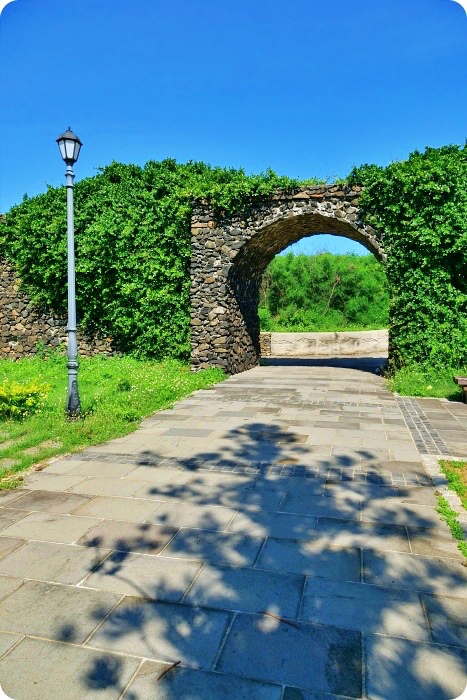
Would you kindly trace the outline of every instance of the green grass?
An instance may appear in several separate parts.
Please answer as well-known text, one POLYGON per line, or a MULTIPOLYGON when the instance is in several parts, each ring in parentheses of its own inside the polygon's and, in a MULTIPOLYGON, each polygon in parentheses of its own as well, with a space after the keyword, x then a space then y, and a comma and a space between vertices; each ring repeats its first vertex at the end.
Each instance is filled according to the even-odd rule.
POLYGON ((198 389, 205 388, 224 379, 224 373, 217 368, 194 373, 186 366, 173 360, 160 363, 139 360, 129 357, 102 357, 84 358, 80 361, 79 388, 82 410, 82 418, 72 421, 67 420, 64 413, 67 388, 66 357, 57 353, 45 358, 26 358, 16 362, 0 359, 0 382, 7 379, 25 383, 35 380, 51 385, 51 390, 41 411, 20 421, 0 420, 0 489, 11 488, 19 484, 19 472, 54 456, 77 451, 128 434, 136 429, 141 419, 160 409, 169 407, 176 401, 198 389))
POLYGON ((467 461, 447 460, 440 461, 440 465, 448 481, 449 487, 452 490, 458 495, 462 503, 463 508, 467 511, 467 461))
POLYGON ((459 388, 453 381, 453 375, 463 376, 467 376, 467 369, 454 369, 450 368, 442 369, 432 369, 419 366, 406 367, 399 370, 392 376, 388 378, 389 388, 400 395, 426 397, 444 398, 461 401, 462 396, 462 392, 459 388))
POLYGON ((437 511, 446 522, 450 528, 453 536, 457 541, 457 545, 462 554, 467 558, 467 541, 465 540, 463 528, 462 528, 457 519, 459 513, 454 510, 443 496, 438 496, 438 504, 437 511))
MULTIPOLYGON (((463 509, 467 511, 467 461, 445 460, 440 460, 439 464, 448 481, 448 488, 458 494, 461 501, 463 509)), ((459 513, 452 509, 445 497, 439 496, 437 510, 448 524, 455 539, 458 539, 458 548, 467 558, 467 542, 465 538, 463 529, 457 520, 459 513)))

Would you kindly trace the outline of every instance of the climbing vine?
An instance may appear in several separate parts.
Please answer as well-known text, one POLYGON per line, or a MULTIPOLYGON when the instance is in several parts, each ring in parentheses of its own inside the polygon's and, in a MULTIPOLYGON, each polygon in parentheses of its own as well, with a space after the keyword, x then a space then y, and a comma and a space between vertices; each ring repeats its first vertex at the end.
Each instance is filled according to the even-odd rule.
MULTIPOLYGON (((88 331, 113 336, 114 346, 123 351, 159 358, 169 356, 187 359, 189 352, 189 286, 191 201, 204 198, 222 211, 239 211, 252 198, 269 194, 275 190, 296 187, 298 183, 288 178, 280 177, 270 170, 263 174, 248 176, 241 170, 218 168, 195 162, 177 164, 173 159, 160 162, 150 161, 143 167, 115 162, 101 169, 96 176, 78 181, 75 187, 75 216, 77 304, 80 325, 88 331)), ((14 206, 0 223, 0 252, 14 263, 25 290, 36 304, 60 314, 66 310, 66 195, 64 187, 49 187, 45 193, 14 206)))
POLYGON ((415 363, 437 366, 462 367, 467 361, 467 148, 453 145, 440 148, 428 148, 423 152, 414 151, 406 161, 395 162, 384 168, 373 165, 365 165, 352 171, 349 178, 349 184, 363 184, 365 188, 360 201, 367 222, 384 233, 384 247, 388 257, 386 268, 390 289, 390 363, 393 369, 415 363))

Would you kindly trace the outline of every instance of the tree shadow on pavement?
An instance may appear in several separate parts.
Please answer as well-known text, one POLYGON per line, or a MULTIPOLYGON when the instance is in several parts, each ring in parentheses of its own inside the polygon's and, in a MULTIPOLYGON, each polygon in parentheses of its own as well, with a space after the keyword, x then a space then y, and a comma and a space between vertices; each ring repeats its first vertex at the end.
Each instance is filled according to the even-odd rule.
MULTIPOLYGON (((313 691, 360 698, 363 692, 361 644, 363 639, 367 669, 367 696, 375 700, 449 699, 463 692, 457 685, 461 666, 467 660, 461 649, 460 598, 465 595, 465 571, 456 555, 436 550, 438 540, 443 548, 444 529, 430 504, 429 488, 397 486, 343 478, 361 463, 378 473, 381 461, 378 450, 353 450, 334 456, 311 453, 292 432, 258 421, 226 431, 225 446, 198 452, 186 459, 168 460, 154 449, 141 451, 136 468, 143 487, 135 497, 155 501, 155 510, 145 523, 100 522, 77 543, 94 548, 100 560, 80 586, 115 592, 125 596, 90 636, 85 646, 95 651, 93 660, 79 680, 86 698, 99 698, 101 690, 123 700, 233 698, 264 699, 283 698, 308 698, 313 691), (146 659, 127 691, 120 654, 146 659), (271 652, 276 638, 284 645, 282 665, 260 664, 271 652), (324 671, 314 659, 316 634, 327 660, 324 671), (291 656, 300 657, 305 654, 298 677, 291 656), (263 649, 257 663, 250 662, 258 649, 263 649)), ((64 612, 60 639, 66 640, 74 617, 64 612)))

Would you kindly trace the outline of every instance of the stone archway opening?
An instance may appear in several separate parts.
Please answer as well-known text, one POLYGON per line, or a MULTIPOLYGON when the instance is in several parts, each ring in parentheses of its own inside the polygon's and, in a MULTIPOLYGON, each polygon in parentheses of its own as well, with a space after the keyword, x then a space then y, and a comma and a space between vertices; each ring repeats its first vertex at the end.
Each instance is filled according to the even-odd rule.
POLYGON ((378 358, 378 367, 386 363, 388 354, 389 298, 388 281, 385 266, 368 247, 346 237, 317 233, 302 238, 276 255, 264 270, 260 285, 258 312, 260 327, 260 340, 261 360, 266 359, 268 365, 284 362, 288 365, 319 359, 339 362, 345 358, 354 359, 360 356, 378 358))
POLYGON ((385 260, 382 236, 362 222, 358 205, 359 190, 340 189, 336 186, 324 186, 303 189, 293 194, 278 194, 269 200, 252 203, 248 210, 233 216, 224 216, 214 212, 205 204, 194 209, 192 222, 191 317, 192 365, 194 369, 220 365, 231 375, 256 366, 260 357, 260 333, 258 313, 259 293, 263 272, 274 257, 290 245, 305 237, 326 233, 344 237, 360 243, 380 261, 385 260))

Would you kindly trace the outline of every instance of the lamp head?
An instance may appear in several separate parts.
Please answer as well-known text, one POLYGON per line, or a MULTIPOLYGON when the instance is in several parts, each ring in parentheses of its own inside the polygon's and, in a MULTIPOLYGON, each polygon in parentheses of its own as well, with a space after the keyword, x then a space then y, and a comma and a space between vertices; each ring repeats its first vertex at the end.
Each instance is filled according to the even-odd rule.
POLYGON ((82 143, 78 137, 73 133, 69 127, 67 130, 56 139, 63 159, 67 165, 72 165, 77 161, 82 143))

